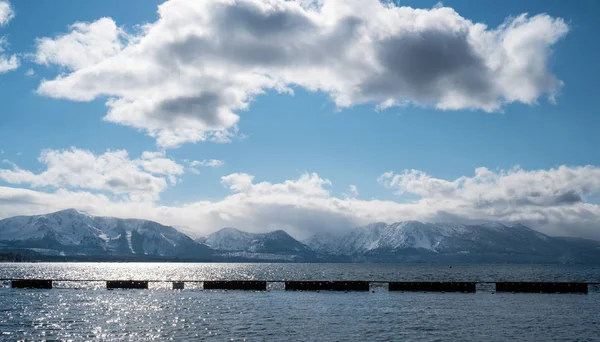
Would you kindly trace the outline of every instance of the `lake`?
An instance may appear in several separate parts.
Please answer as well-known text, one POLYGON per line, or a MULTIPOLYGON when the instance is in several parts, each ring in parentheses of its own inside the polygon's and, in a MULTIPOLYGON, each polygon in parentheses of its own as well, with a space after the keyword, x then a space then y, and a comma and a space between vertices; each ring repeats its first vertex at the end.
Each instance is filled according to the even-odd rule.
MULTIPOLYGON (((200 284, 186 284, 186 291, 170 291, 171 283, 150 283, 150 290, 106 290, 103 282, 87 282, 56 282, 53 290, 29 290, 9 289, 10 283, 4 282, 0 292, 0 340, 102 340, 106 341, 139 340, 210 340, 259 341, 268 340, 345 341, 467 340, 480 341, 530 340, 593 341, 600 337, 600 291, 592 286, 588 295, 564 294, 527 294, 495 293, 483 287, 474 294, 450 293, 389 293, 384 286, 374 286, 371 292, 360 293, 310 292, 285 292, 277 282, 266 292, 220 291, 203 291, 200 284)), ((33 278, 97 280, 135 279, 140 280, 238 280, 247 279, 270 280, 489 281, 600 281, 600 268, 596 266, 566 265, 472 265, 380 264, 227 264, 185 263, 0 263, 0 278, 33 278)))

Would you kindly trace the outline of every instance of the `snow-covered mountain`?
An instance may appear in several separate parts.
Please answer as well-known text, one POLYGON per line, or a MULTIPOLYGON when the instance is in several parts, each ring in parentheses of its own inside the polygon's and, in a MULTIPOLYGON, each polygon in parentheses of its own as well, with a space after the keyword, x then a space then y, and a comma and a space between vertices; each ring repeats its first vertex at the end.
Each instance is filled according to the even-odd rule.
POLYGON ((265 233, 249 233, 233 228, 223 228, 207 236, 197 239, 196 242, 204 244, 215 250, 219 251, 222 256, 268 260, 294 260, 313 257, 314 253, 309 247, 296 240, 283 230, 278 230, 265 233))
POLYGON ((206 246, 198 244, 190 238, 171 227, 165 226, 152 221, 133 219, 123 219, 108 217, 98 217, 72 209, 68 209, 49 214, 30 216, 19 216, 0 220, 0 248, 23 248, 35 250, 43 254, 72 255, 111 255, 189 257, 197 257, 209 255, 211 250, 206 246))
POLYGON ((144 220, 93 216, 73 209, 69 209, 49 214, 30 216, 19 216, 0 220, 0 250, 28 250, 45 255, 125 257, 129 260, 153 257, 172 257, 219 261, 233 261, 362 262, 523 262, 600 263, 600 241, 573 238, 551 237, 522 225, 505 225, 498 223, 471 225, 432 223, 409 221, 390 224, 376 223, 353 229, 342 235, 319 233, 301 243, 282 230, 265 233, 250 233, 231 228, 225 228, 195 241, 175 228, 144 220))
POLYGON ((477 225, 443 224, 424 223, 416 221, 407 221, 390 224, 376 223, 354 229, 344 236, 338 237, 321 233, 303 241, 317 252, 335 255, 347 256, 356 261, 456 261, 479 262, 560 262, 593 261, 600 262, 600 242, 596 241, 555 238, 545 235, 523 225, 506 226, 500 223, 489 223, 477 225))
POLYGON ((234 228, 227 228, 223 228, 207 236, 196 239, 196 242, 203 243, 214 249, 225 251, 241 251, 250 249, 255 238, 255 234, 244 232, 234 228))

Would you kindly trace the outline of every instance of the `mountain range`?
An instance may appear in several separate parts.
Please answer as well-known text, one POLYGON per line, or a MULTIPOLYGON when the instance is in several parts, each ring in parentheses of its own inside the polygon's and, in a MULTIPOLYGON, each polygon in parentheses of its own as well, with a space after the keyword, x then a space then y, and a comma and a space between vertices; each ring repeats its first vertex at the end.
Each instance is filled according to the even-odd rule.
POLYGON ((72 209, 68 209, 49 214, 29 216, 18 216, 0 220, 0 250, 25 251, 47 258, 62 257, 72 260, 81 259, 150 260, 234 261, 309 262, 371 262, 512 263, 600 263, 600 241, 548 236, 523 225, 506 225, 499 223, 489 223, 474 225, 427 223, 408 221, 393 223, 375 223, 352 229, 344 234, 319 233, 301 242, 295 239, 283 230, 277 230, 266 233, 251 233, 232 228, 223 228, 213 233, 195 240, 174 228, 146 220, 94 216, 72 209))
POLYGON ((354 229, 341 237, 324 233, 314 235, 303 242, 315 251, 335 255, 348 256, 354 262, 368 261, 373 262, 462 262, 521 263, 525 262, 578 263, 600 263, 600 242, 591 240, 556 237, 546 235, 520 224, 510 226, 495 222, 476 225, 470 225, 435 223, 424 223, 416 221, 405 221, 391 224, 377 223, 354 229))
POLYGON ((43 215, 11 217, 0 221, 0 249, 27 249, 45 255, 55 255, 64 256, 83 255, 104 256, 108 255, 133 256, 192 257, 192 258, 207 257, 212 254, 212 250, 205 245, 199 244, 189 237, 181 233, 174 228, 162 225, 152 221, 133 219, 123 219, 108 217, 97 217, 72 209, 69 209, 43 215))

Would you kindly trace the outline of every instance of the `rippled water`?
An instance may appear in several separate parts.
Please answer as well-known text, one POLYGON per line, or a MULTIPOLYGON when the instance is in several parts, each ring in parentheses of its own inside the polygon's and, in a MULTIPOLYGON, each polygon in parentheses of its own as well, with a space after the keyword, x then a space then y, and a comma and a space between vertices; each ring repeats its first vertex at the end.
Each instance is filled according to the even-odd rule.
MULTIPOLYGON (((169 283, 154 283, 151 290, 104 290, 104 283, 82 283, 62 282, 53 290, 21 290, 8 288, 8 282, 0 291, 0 340, 103 340, 107 341, 138 340, 244 340, 253 341, 274 340, 343 341, 458 340, 492 341, 519 340, 565 340, 594 341, 600 338, 600 294, 596 291, 586 295, 504 294, 481 291, 475 294, 427 293, 389 293, 383 287, 367 293, 319 293, 274 291, 262 292, 184 290, 174 291, 168 289, 169 283)), ((501 281, 505 280, 542 281, 600 281, 600 271, 597 267, 542 265, 463 265, 451 267, 447 265, 286 264, 214 264, 60 263, 40 264, 0 264, 0 278, 34 277, 59 279, 120 279, 159 280, 248 279, 427 280, 501 281)))

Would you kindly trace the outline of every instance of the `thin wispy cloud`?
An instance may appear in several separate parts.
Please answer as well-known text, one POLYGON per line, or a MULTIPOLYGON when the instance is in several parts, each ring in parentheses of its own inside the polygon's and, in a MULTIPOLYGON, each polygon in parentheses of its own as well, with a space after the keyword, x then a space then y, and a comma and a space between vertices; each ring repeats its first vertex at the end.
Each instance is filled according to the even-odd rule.
POLYGON ((0 74, 2 74, 16 69, 19 67, 20 63, 19 59, 16 54, 7 54, 8 41, 6 36, 2 36, 2 28, 7 25, 15 16, 11 6, 8 1, 1 0, 0 3, 0 74))
POLYGON ((187 160, 183 160, 188 164, 190 172, 197 174, 200 174, 200 168, 208 167, 211 168, 216 168, 220 167, 224 165, 224 161, 216 159, 205 159, 200 161, 196 160, 192 160, 192 161, 185 159, 187 160))

